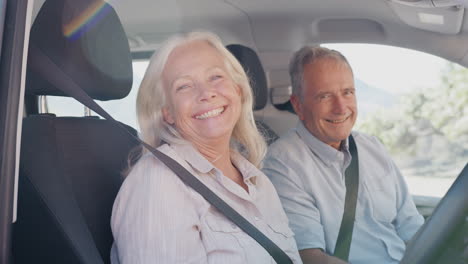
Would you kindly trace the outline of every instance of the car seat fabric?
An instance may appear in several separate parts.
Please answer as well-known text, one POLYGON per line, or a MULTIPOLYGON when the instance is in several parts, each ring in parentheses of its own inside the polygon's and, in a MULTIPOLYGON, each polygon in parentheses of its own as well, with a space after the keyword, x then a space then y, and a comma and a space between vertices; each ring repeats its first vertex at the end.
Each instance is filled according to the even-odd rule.
MULTIPOLYGON (((227 46, 228 50, 236 57, 244 68, 250 78, 255 100, 254 105, 254 110, 261 110, 266 106, 268 98, 268 92, 266 76, 263 67, 257 54, 255 51, 245 46, 238 44, 232 44, 227 46)), ((289 99, 286 103, 280 104, 275 105, 276 108, 282 111, 287 111, 291 113, 296 114, 289 99)), ((278 137, 274 131, 262 122, 257 122, 261 127, 265 127, 265 132, 270 133, 269 135, 271 139, 272 137, 274 142, 278 137)))
POLYGON ((296 114, 292 104, 290 100, 289 100, 284 103, 280 104, 275 104, 275 107, 280 110, 283 111, 287 111, 293 114, 296 114))
MULTIPOLYGON (((267 103, 268 93, 267 82, 265 72, 260 60, 256 52, 252 49, 248 47, 238 44, 232 44, 225 47, 236 57, 246 72, 248 77, 249 77, 252 89, 253 90, 254 102, 253 110, 260 110, 264 108, 267 103)), ((263 136, 269 145, 277 139, 278 139, 278 135, 266 124, 260 120, 256 120, 256 124, 258 129, 263 136)))
MULTIPOLYGON (((27 116, 23 121, 18 198, 18 216, 13 231, 13 249, 14 263, 110 263, 110 250, 113 239, 110 227, 112 204, 123 180, 122 172, 127 166, 127 162, 130 151, 136 147, 137 143, 129 134, 110 121, 100 119, 96 117, 57 117, 51 113, 27 116)), ((126 36, 117 16, 111 6, 103 2, 102 12, 92 24, 87 26, 76 36, 70 37, 62 30, 64 25, 77 16, 88 7, 80 1, 70 1, 50 0, 45 2, 32 27, 30 43, 37 47, 64 71, 69 77, 95 99, 109 100, 122 98, 129 93, 132 83, 132 68, 130 52, 126 36)), ((47 82, 40 74, 28 69, 26 85, 26 93, 30 95, 63 95, 58 88, 47 82)), ((136 130, 130 129, 136 135, 136 130)))
POLYGON ((67 117, 57 118, 52 115, 37 115, 24 119, 23 127, 20 174, 18 219, 14 231, 14 247, 15 263, 96 263, 96 259, 103 259, 107 264, 111 245, 113 240, 110 227, 110 220, 113 201, 123 180, 122 171, 126 168, 128 153, 135 147, 135 142, 123 129, 117 129, 113 122, 90 117, 84 118, 67 117))
MULTIPOLYGON (((103 2, 98 13, 86 24, 71 31, 76 27, 72 27, 83 14, 88 6, 81 6, 85 3, 91 4, 89 0, 74 1, 70 0, 49 0, 44 3, 31 28, 30 41, 60 67, 75 82, 89 95, 93 98, 103 101, 123 98, 130 92, 133 78, 132 69, 132 61, 128 41, 123 28, 117 15, 111 6, 103 2)), ((46 81, 42 76, 38 76, 34 71, 28 70, 27 83, 27 93, 31 95, 47 95, 64 96, 63 92, 46 81)))
POLYGON ((248 47, 238 44, 232 44, 225 47, 233 54, 243 67, 249 78, 253 92, 254 98, 254 110, 261 110, 266 106, 268 93, 266 77, 264 69, 256 52, 252 49, 248 47))

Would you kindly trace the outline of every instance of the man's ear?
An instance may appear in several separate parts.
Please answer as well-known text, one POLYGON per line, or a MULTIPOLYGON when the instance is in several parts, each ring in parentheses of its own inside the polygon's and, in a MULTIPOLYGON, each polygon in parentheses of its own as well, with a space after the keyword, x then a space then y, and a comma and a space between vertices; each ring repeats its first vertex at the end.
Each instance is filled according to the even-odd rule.
POLYGON ((172 125, 175 123, 175 122, 170 110, 166 107, 163 107, 162 110, 163 117, 164 121, 172 125))
POLYGON ((291 95, 290 98, 290 100, 294 110, 298 116, 298 117, 300 120, 304 120, 304 118, 302 108, 303 108, 302 103, 300 99, 297 95, 291 95))

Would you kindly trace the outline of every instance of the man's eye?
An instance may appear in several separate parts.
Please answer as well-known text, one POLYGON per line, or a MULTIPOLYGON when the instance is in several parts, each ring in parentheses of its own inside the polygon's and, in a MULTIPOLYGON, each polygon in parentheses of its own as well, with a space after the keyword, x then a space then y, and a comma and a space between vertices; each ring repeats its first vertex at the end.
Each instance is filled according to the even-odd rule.
POLYGON ((344 94, 347 95, 353 95, 354 93, 354 91, 352 90, 346 90, 344 94))
POLYGON ((319 98, 321 100, 330 98, 330 94, 322 94, 324 95, 320 95, 319 98))

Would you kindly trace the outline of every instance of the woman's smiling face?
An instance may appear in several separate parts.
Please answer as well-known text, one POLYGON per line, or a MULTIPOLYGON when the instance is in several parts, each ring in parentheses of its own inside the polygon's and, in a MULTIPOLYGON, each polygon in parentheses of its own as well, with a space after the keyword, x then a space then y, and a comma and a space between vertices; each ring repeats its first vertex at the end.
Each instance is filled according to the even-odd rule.
POLYGON ((220 139, 230 139, 234 127, 240 117, 241 109, 241 89, 234 83, 226 67, 224 59, 218 50, 205 41, 193 41, 175 48, 169 56, 163 72, 163 83, 166 94, 166 105, 163 109, 163 114, 165 121, 174 126, 184 138, 194 143, 219 142, 220 139))

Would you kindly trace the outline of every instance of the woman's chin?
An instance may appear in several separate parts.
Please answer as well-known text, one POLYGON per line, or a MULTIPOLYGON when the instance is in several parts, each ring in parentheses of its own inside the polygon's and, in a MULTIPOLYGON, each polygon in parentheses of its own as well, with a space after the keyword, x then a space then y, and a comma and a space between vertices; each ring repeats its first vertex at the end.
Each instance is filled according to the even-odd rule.
POLYGON ((215 127, 217 128, 209 129, 207 126, 203 129, 198 131, 198 137, 201 141, 208 142, 219 142, 225 139, 228 143, 230 140, 230 138, 232 134, 232 128, 231 130, 220 127, 215 127))

